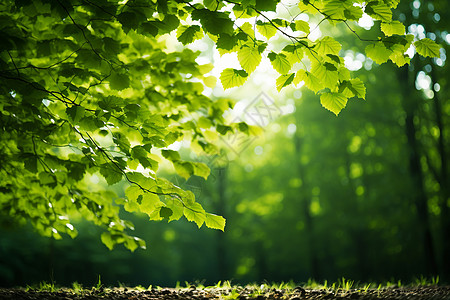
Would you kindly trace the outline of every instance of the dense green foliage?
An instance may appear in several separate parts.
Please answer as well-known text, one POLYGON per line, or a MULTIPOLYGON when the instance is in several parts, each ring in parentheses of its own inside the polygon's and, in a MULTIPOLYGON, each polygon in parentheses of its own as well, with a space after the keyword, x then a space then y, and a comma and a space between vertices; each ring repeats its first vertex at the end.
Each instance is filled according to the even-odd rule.
MULTIPOLYGON (((206 212, 191 191, 182 189, 157 174, 159 164, 165 160, 171 162, 177 173, 186 179, 195 176, 207 178, 210 171, 206 164, 185 160, 178 151, 167 148, 176 141, 189 140, 192 149, 201 154, 215 155, 219 150, 212 142, 216 136, 236 131, 249 132, 249 127, 242 123, 231 124, 224 122, 223 113, 232 106, 231 100, 206 97, 204 87, 215 87, 215 79, 208 74, 214 66, 196 64, 197 53, 182 47, 206 35, 213 40, 220 53, 236 52, 242 69, 225 69, 219 76, 224 89, 242 85, 265 56, 279 75, 275 85, 279 91, 288 86, 302 84, 319 95, 322 106, 338 115, 351 97, 365 98, 367 92, 362 79, 352 77, 342 59, 342 44, 329 35, 314 41, 310 35, 314 30, 309 23, 296 17, 266 17, 269 12, 273 14, 280 5, 279 1, 206 1, 202 3, 182 1, 111 1, 24 0, 1 2, 0 7, 1 44, 0 49, 0 179, 0 211, 20 221, 29 221, 41 234, 59 239, 62 232, 74 237, 77 233, 70 219, 82 217, 105 229, 100 238, 111 250, 115 244, 122 243, 131 250, 146 246, 144 241, 127 233, 134 226, 119 216, 120 205, 127 211, 145 213, 152 220, 178 220, 183 216, 201 226, 224 230, 224 217, 206 212), (109 186, 126 181, 124 197, 93 183, 98 180, 100 174, 109 186), (170 48, 169 35, 175 33, 180 45, 170 48)), ((379 21, 381 31, 363 47, 367 56, 379 64, 390 60, 399 66, 409 62, 409 56, 405 54, 412 44, 422 56, 439 56, 439 46, 429 38, 415 39, 414 35, 406 35, 403 24, 392 20, 392 10, 399 4, 396 0, 356 1, 323 0, 319 1, 302 1, 289 12, 319 20, 317 27, 331 24, 360 38, 353 28, 364 13, 379 21)))

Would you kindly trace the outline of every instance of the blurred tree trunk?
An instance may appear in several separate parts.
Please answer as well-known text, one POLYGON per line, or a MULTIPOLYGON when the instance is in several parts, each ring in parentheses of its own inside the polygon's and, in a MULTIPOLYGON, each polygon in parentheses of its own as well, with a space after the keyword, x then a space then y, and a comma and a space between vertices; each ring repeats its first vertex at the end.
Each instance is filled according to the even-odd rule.
POLYGON ((303 190, 298 193, 300 198, 299 201, 303 209, 304 216, 305 230, 307 236, 306 239, 308 242, 308 246, 309 256, 311 277, 314 279, 319 279, 319 272, 317 252, 316 245, 316 236, 315 238, 313 219, 311 215, 310 209, 311 203, 311 193, 310 188, 307 183, 305 173, 306 168, 302 165, 301 161, 302 145, 303 142, 301 138, 298 133, 294 135, 295 142, 296 156, 297 172, 298 176, 302 183, 301 188, 303 190))
MULTIPOLYGON (((219 279, 220 281, 228 280, 227 259, 227 255, 226 251, 227 247, 226 243, 225 232, 218 230, 217 233, 217 252, 216 250, 217 258, 217 263, 219 279)), ((226 197, 225 193, 226 189, 226 174, 227 170, 225 166, 217 169, 217 178, 218 200, 216 206, 216 213, 226 218, 226 213, 225 209, 226 201, 226 197)))
MULTIPOLYGON (((435 91, 433 99, 434 111, 436 119, 436 125, 439 131, 437 147, 440 159, 440 167, 439 171, 434 171, 435 179, 440 184, 440 198, 439 205, 441 212, 440 219, 442 235, 442 264, 441 274, 446 280, 450 280, 450 226, 448 201, 450 197, 450 191, 449 187, 450 185, 448 173, 448 160, 447 151, 445 143, 445 138, 446 134, 443 119, 442 103, 438 93, 435 91)), ((432 82, 438 82, 435 68, 432 68, 431 74, 432 82)), ((434 170, 434 167, 429 163, 430 167, 434 170)))
POLYGON ((257 240, 254 244, 255 250, 254 248, 255 256, 255 260, 257 271, 257 276, 258 282, 263 282, 268 279, 267 269, 267 265, 266 261, 267 256, 264 249, 264 242, 261 240, 257 240))
POLYGON ((424 177, 421 162, 421 156, 419 152, 419 143, 417 140, 417 130, 413 119, 417 118, 418 102, 413 92, 415 77, 411 77, 407 66, 399 68, 397 73, 401 87, 402 99, 402 105, 405 112, 405 132, 407 139, 409 154, 409 166, 412 183, 412 195, 416 207, 419 227, 419 237, 422 241, 425 267, 428 275, 437 275, 437 267, 435 254, 432 237, 428 211, 428 201, 424 185, 424 177))
MULTIPOLYGON (((354 268, 358 270, 359 274, 358 278, 361 280, 366 280, 369 278, 364 278, 368 273, 368 269, 367 262, 370 260, 367 256, 367 243, 365 237, 367 233, 367 227, 364 219, 358 219, 357 222, 353 222, 354 225, 351 229, 351 233, 358 265, 354 268)), ((348 179, 349 193, 350 197, 354 199, 352 203, 355 209, 356 214, 354 217, 356 218, 364 214, 363 210, 358 200, 358 196, 356 192, 357 186, 358 185, 355 179, 351 175, 351 165, 352 163, 350 153, 347 151, 345 151, 345 159, 346 175, 348 179)), ((364 170, 361 174, 365 174, 364 170)), ((350 144, 350 141, 347 142, 350 144)))

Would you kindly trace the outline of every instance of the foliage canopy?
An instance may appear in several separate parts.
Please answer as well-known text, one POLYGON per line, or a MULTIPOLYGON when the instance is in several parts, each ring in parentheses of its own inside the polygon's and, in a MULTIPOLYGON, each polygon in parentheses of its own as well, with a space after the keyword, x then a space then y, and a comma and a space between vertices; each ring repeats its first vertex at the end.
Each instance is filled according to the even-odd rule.
POLYGON ((207 178, 210 170, 204 163, 183 160, 178 152, 166 148, 178 140, 189 139, 193 150, 211 155, 219 153, 210 136, 240 130, 247 132, 249 127, 239 124, 226 124, 222 114, 234 104, 228 99, 211 99, 203 94, 204 87, 215 87, 215 79, 208 74, 213 68, 212 64, 200 65, 195 61, 199 53, 185 48, 170 52, 166 44, 167 34, 175 35, 180 44, 187 45, 205 36, 213 40, 220 53, 236 53, 242 69, 227 68, 219 76, 224 89, 243 85, 265 56, 279 74, 276 84, 278 91, 289 85, 303 84, 320 96, 321 105, 338 115, 351 97, 365 98, 366 90, 362 81, 352 77, 341 56, 342 44, 329 35, 314 41, 310 34, 326 22, 352 32, 365 44, 365 54, 378 64, 390 60, 400 67, 410 61, 406 51, 413 45, 419 54, 425 56, 439 56, 439 46, 430 39, 414 40, 413 35, 404 35, 406 29, 400 22, 392 20, 392 10, 399 4, 398 0, 361 1, 357 0, 302 0, 291 11, 298 11, 297 15, 286 18, 280 13, 272 17, 283 4, 278 0, 192 1, 161 1, 17 0, 0 3, 0 91, 0 192, 0 211, 20 220, 29 220, 40 233, 59 239, 62 232, 76 237, 76 231, 68 217, 80 216, 106 229, 100 239, 111 249, 121 243, 131 250, 146 246, 143 240, 126 234, 134 225, 119 217, 119 206, 130 212, 146 213, 151 220, 179 220, 182 216, 198 225, 224 230, 225 219, 204 210, 192 193, 157 175, 158 165, 163 159, 171 162, 178 174, 186 179, 193 175, 207 178), (364 13, 379 21, 381 30, 374 40, 363 40, 353 28, 364 13), (124 197, 119 197, 109 190, 93 189, 87 182, 91 174, 101 174, 110 186, 124 180, 129 184, 124 197))

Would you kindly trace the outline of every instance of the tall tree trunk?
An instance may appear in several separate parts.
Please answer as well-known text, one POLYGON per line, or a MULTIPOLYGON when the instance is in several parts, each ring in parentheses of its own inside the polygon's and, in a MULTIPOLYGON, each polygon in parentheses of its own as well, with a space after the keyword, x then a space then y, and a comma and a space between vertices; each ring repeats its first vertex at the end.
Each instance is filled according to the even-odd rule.
MULTIPOLYGON (((436 178, 440 186, 440 207, 441 213, 440 217, 442 242, 442 267, 441 274, 446 280, 450 280, 450 223, 449 216, 450 216, 448 204, 450 196, 450 185, 448 173, 448 160, 447 151, 445 145, 445 128, 443 121, 442 103, 438 93, 435 93, 433 98, 434 110, 436 118, 436 124, 439 130, 438 145, 438 151, 440 158, 440 172, 437 174, 438 178, 436 178)), ((437 82, 435 67, 431 70, 432 81, 437 82)))
MULTIPOLYGON (((228 279, 227 259, 226 246, 226 241, 225 232, 218 230, 217 233, 217 252, 216 250, 217 258, 217 264, 219 280, 223 281, 228 279)), ((216 211, 220 216, 226 217, 225 207, 226 201, 226 197, 225 193, 226 189, 226 167, 216 169, 218 173, 217 178, 218 200, 217 202, 216 211)))
POLYGON ((316 245, 316 236, 315 238, 313 219, 311 215, 310 209, 311 203, 311 195, 310 188, 306 182, 305 168, 302 164, 300 159, 302 150, 302 139, 297 133, 294 136, 295 141, 296 153, 297 160, 296 161, 297 165, 297 169, 298 175, 302 183, 301 189, 303 190, 298 193, 301 195, 299 200, 302 204, 304 216, 305 229, 309 251, 309 256, 311 277, 314 279, 319 279, 319 268, 316 245))
POLYGON ((414 198, 414 202, 416 207, 419 227, 419 236, 422 240, 425 268, 428 275, 437 275, 437 266, 431 231, 428 210, 428 200, 425 192, 423 171, 420 160, 419 145, 416 136, 417 131, 414 122, 416 116, 418 104, 412 91, 414 88, 414 82, 415 78, 410 78, 410 74, 408 70, 408 65, 399 69, 398 74, 399 82, 402 89, 402 105, 405 112, 405 131, 407 138, 409 153, 409 166, 413 189, 412 193, 414 198))
MULTIPOLYGON (((364 277, 368 275, 368 268, 367 263, 369 260, 367 256, 367 251, 366 232, 367 228, 366 224, 360 221, 355 223, 355 226, 351 230, 352 237, 356 256, 357 260, 357 267, 354 269, 358 269, 359 274, 358 278, 362 280, 366 280, 369 279, 364 277)), ((354 200, 353 204, 355 212, 359 215, 363 212, 356 193, 357 184, 351 175, 351 159, 350 155, 346 150, 345 154, 346 174, 348 179, 349 193, 354 200)))

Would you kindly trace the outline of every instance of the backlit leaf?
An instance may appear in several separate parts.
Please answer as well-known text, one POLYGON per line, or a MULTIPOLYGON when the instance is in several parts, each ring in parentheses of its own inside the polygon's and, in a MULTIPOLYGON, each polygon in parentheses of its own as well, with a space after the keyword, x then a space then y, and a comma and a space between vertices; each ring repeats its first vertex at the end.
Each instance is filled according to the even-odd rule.
POLYGON ((371 1, 366 5, 365 12, 370 16, 377 20, 380 20, 386 22, 390 22, 392 19, 392 12, 390 8, 385 4, 383 2, 377 1, 371 1))
POLYGON ((409 64, 411 59, 410 59, 409 55, 401 53, 395 53, 397 52, 390 54, 390 59, 399 67, 400 67, 406 64, 409 64))
POLYGON ((223 70, 220 76, 220 79, 224 89, 240 86, 247 80, 248 76, 247 72, 244 71, 246 70, 239 70, 228 68, 223 70))
POLYGON ((185 45, 189 44, 198 39, 200 39, 203 37, 203 33, 199 25, 186 26, 182 26, 178 27, 177 34, 177 39, 184 45, 185 45))
POLYGON ((381 29, 386 36, 397 35, 404 35, 405 33, 405 26, 401 23, 398 21, 391 21, 393 22, 385 23, 381 23, 381 29))
POLYGON ((172 198, 166 201, 166 203, 167 207, 171 209, 172 213, 172 214, 169 218, 169 223, 170 221, 179 220, 184 214, 184 208, 183 203, 179 200, 175 198, 172 198))
POLYGON ((159 215, 161 218, 168 219, 172 216, 173 212, 170 208, 164 206, 160 208, 159 215))
POLYGON ((308 22, 301 20, 297 20, 293 23, 294 25, 294 31, 299 31, 303 32, 307 34, 310 33, 310 26, 308 22))
POLYGON ((100 166, 100 172, 106 180, 108 184, 108 185, 112 185, 118 182, 122 179, 122 175, 123 175, 116 166, 112 163, 106 163, 100 166))
POLYGON ((259 33, 268 39, 269 39, 274 36, 277 32, 277 29, 271 24, 267 22, 266 23, 259 21, 258 20, 256 27, 259 33))
POLYGON ((281 91, 282 88, 290 84, 293 80, 295 76, 295 75, 293 72, 292 74, 282 75, 277 78, 276 82, 277 90, 280 91, 281 91))
POLYGON ((390 55, 393 52, 386 48, 382 42, 376 42, 376 43, 369 45, 365 48, 366 55, 378 64, 381 64, 389 60, 390 55))
POLYGON ((103 232, 101 235, 101 240, 104 245, 106 245, 109 250, 113 250, 115 244, 116 244, 113 240, 111 234, 108 232, 103 232))
POLYGON ((312 67, 311 73, 321 81, 323 85, 323 87, 327 87, 331 89, 332 89, 336 86, 339 79, 339 74, 338 76, 337 68, 333 65, 329 63, 322 64, 320 63, 315 63, 312 67))
POLYGON ((359 98, 365 99, 366 91, 364 84, 361 79, 357 78, 350 80, 351 88, 352 91, 354 95, 355 96, 359 98))
POLYGON ((344 95, 337 93, 325 93, 320 96, 320 101, 323 107, 332 112, 337 116, 340 112, 346 105, 348 100, 344 95))
POLYGON ((202 206, 199 203, 195 202, 190 205, 185 207, 184 212, 185 217, 188 221, 195 222, 199 228, 202 226, 206 219, 206 215, 205 211, 202 206))
POLYGON ((114 71, 108 79, 110 84, 110 88, 116 90, 122 90, 130 86, 130 80, 128 76, 127 75, 115 72, 114 71))
POLYGON ((291 65, 286 56, 287 55, 281 54, 283 53, 277 54, 271 51, 268 56, 270 60, 272 65, 277 72, 281 74, 285 74, 289 72, 292 66, 291 65))
POLYGON ((324 87, 320 80, 313 74, 309 72, 303 70, 299 70, 296 74, 296 76, 294 79, 294 83, 297 84, 302 81, 304 81, 307 88, 316 93, 320 90, 322 90, 324 87))
POLYGON ((206 226, 213 229, 216 229, 224 231, 225 227, 226 220, 222 217, 214 214, 208 213, 206 213, 206 217, 205 222, 206 226))
POLYGON ((210 88, 214 88, 217 84, 217 78, 213 76, 208 76, 203 78, 203 81, 206 86, 210 88))
POLYGON ((194 175, 201 177, 203 177, 206 181, 210 173, 210 169, 206 164, 198 162, 194 162, 192 163, 194 170, 194 175))
POLYGON ((155 210, 163 204, 160 200, 158 196, 158 195, 151 193, 147 192, 142 195, 142 199, 141 203, 139 207, 141 212, 145 213, 150 216, 155 210))
POLYGON ((302 47, 300 47, 293 45, 287 45, 287 46, 283 48, 282 52, 286 57, 290 63, 292 65, 301 61, 303 57, 303 51, 302 47))
POLYGON ((192 163, 191 162, 183 161, 174 161, 173 164, 177 173, 177 174, 186 179, 187 179, 194 174, 194 167, 192 163))
POLYGON ((332 37, 327 36, 318 41, 314 48, 317 51, 318 55, 323 56, 329 54, 331 54, 338 55, 341 49, 341 44, 333 39, 332 37))
POLYGON ((427 57, 439 57, 440 55, 439 51, 440 51, 441 46, 439 45, 434 41, 428 38, 425 38, 414 42, 414 46, 416 47, 416 51, 421 55, 427 57))
POLYGON ((259 64, 261 60, 261 55, 257 47, 247 46, 249 45, 245 45, 239 49, 238 52, 238 59, 243 69, 249 74, 253 72, 259 64))
POLYGON ((218 35, 222 33, 232 34, 234 30, 233 28, 234 24, 232 20, 228 16, 227 14, 223 12, 211 11, 207 9, 200 9, 192 11, 192 20, 199 20, 202 25, 204 30, 214 35, 218 35))
POLYGON ((125 190, 125 194, 129 201, 137 201, 137 198, 144 193, 143 192, 139 187, 135 185, 131 185, 125 190))

